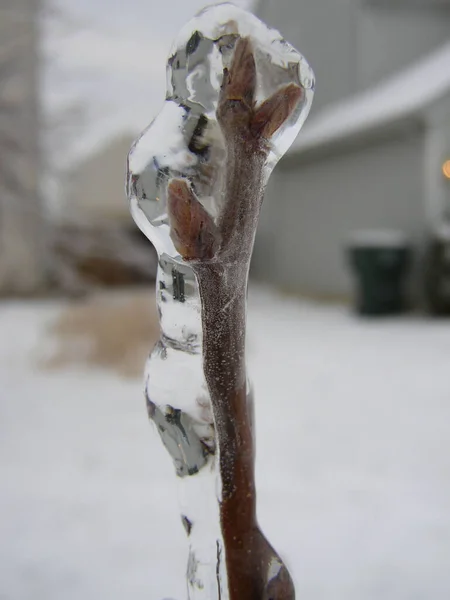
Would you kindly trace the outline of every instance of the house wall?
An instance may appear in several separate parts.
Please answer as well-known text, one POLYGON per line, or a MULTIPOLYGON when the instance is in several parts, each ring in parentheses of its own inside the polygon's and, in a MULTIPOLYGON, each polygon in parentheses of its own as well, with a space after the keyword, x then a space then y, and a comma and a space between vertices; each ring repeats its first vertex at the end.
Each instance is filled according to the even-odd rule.
POLYGON ((100 148, 93 154, 76 166, 73 171, 67 174, 66 187, 68 191, 67 196, 64 200, 64 207, 57 219, 61 224, 74 224, 89 225, 107 228, 113 226, 133 226, 125 191, 126 165, 127 155, 134 140, 133 136, 123 135, 112 140, 100 148))
POLYGON ((357 45, 358 49, 357 64, 357 76, 359 89, 368 87, 388 76, 396 73, 450 40, 450 5, 413 5, 407 2, 401 2, 393 5, 388 2, 372 2, 362 1, 357 8, 357 45))
POLYGON ((329 105, 376 83, 412 64, 450 39, 450 5, 449 1, 415 3, 406 0, 334 0, 260 0, 256 13, 271 26, 279 30, 285 38, 302 52, 311 65, 316 75, 317 88, 312 108, 312 115, 329 105))
POLYGON ((427 205, 427 214, 429 223, 435 225, 440 223, 444 214, 450 219, 450 180, 445 178, 442 169, 444 162, 450 159, 450 95, 448 94, 438 100, 427 112, 426 161, 425 177, 427 205))
POLYGON ((351 232, 363 228, 400 228, 410 235, 413 241, 420 244, 424 232, 425 220, 424 181, 424 135, 417 132, 397 134, 396 138, 371 143, 366 145, 319 156, 309 161, 290 158, 280 164, 267 192, 256 242, 252 268, 254 276, 289 290, 324 297, 347 297, 352 291, 352 279, 345 257, 345 246, 351 232))
POLYGON ((261 0, 257 12, 259 17, 276 29, 305 56, 310 63, 316 75, 317 87, 312 111, 316 112, 326 105, 356 92, 356 67, 357 63, 355 13, 353 9, 355 0, 303 0, 299 2, 291 0, 261 0))

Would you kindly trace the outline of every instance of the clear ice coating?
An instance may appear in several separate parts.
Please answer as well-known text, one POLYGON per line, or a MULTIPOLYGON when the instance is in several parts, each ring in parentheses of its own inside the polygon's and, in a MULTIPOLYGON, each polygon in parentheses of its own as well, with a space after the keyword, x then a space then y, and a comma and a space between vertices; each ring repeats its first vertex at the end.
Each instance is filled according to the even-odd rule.
POLYGON ((253 15, 231 4, 225 3, 205 8, 182 29, 174 43, 167 64, 167 87, 166 100, 161 111, 135 143, 129 155, 129 167, 128 190, 133 217, 140 228, 152 241, 158 252, 165 253, 176 260, 181 260, 170 236, 167 209, 167 182, 174 177, 186 177, 194 186, 201 203, 213 219, 217 219, 222 207, 223 196, 220 192, 226 151, 223 135, 216 116, 219 94, 223 79, 224 69, 229 68, 237 38, 248 37, 252 40, 257 74, 255 101, 260 104, 282 86, 292 83, 297 84, 304 92, 303 97, 287 120, 270 140, 270 148, 265 167, 265 176, 267 180, 278 159, 285 153, 296 137, 309 112, 314 92, 314 74, 303 56, 281 37, 277 31, 269 28, 253 15))
POLYGON ((314 90, 314 75, 304 58, 276 32, 249 13, 231 4, 221 4, 204 9, 181 30, 167 61, 167 98, 159 114, 131 148, 128 163, 127 189, 133 218, 159 252, 156 296, 162 333, 147 362, 145 390, 148 412, 174 464, 180 484, 181 520, 187 535, 189 550, 186 578, 189 600, 294 600, 295 594, 292 580, 282 560, 263 535, 257 523, 254 463, 253 395, 245 364, 246 298, 248 271, 263 193, 272 169, 294 140, 309 112, 314 90))
POLYGON ((214 423, 210 398, 202 366, 202 330, 199 291, 193 271, 190 267, 178 264, 163 253, 159 258, 156 295, 161 328, 160 338, 146 364, 145 390, 148 413, 173 461, 180 484, 179 495, 181 507, 181 521, 187 534, 189 545, 189 556, 187 570, 188 599, 193 600, 225 600, 227 596, 222 581, 226 580, 224 566, 217 558, 223 548, 218 501, 216 453, 214 423))

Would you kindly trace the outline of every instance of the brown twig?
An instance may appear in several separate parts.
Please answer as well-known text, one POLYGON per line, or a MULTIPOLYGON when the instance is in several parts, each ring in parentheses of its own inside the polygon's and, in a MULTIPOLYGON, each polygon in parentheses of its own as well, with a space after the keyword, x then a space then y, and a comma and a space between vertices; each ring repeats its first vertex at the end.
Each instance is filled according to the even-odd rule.
POLYGON ((190 262, 197 278, 201 299, 203 334, 203 359, 204 371, 211 398, 217 435, 222 485, 222 499, 220 508, 230 600, 293 600, 295 593, 289 573, 258 527, 256 516, 256 499, 254 473, 254 448, 251 392, 247 388, 245 357, 246 298, 248 271, 264 188, 263 170, 269 150, 270 139, 284 124, 302 98, 302 89, 294 83, 281 88, 259 106, 254 105, 257 76, 251 40, 241 37, 236 43, 233 60, 229 70, 225 69, 217 110, 217 118, 225 140, 227 153, 226 176, 224 186, 224 208, 216 224, 196 197, 188 182, 182 179, 171 179, 168 188, 168 211, 174 245, 183 258, 190 262))

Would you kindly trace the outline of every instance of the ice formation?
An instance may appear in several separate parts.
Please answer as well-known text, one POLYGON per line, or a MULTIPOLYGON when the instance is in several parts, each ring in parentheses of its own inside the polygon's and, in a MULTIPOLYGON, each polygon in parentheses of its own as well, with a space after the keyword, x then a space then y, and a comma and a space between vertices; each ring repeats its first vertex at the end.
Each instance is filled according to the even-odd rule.
POLYGON ((156 292, 162 336, 150 356, 146 369, 146 393, 148 412, 174 462, 181 489, 181 519, 189 541, 187 576, 189 600, 293 600, 293 583, 281 559, 262 534, 257 524, 254 466, 253 397, 245 365, 246 300, 248 271, 263 193, 271 171, 297 135, 309 111, 314 89, 314 75, 304 58, 275 31, 266 26, 253 15, 231 4, 220 4, 205 9, 183 28, 174 44, 167 65, 167 97, 162 110, 133 146, 129 154, 127 189, 134 220, 156 247, 159 257, 156 292))

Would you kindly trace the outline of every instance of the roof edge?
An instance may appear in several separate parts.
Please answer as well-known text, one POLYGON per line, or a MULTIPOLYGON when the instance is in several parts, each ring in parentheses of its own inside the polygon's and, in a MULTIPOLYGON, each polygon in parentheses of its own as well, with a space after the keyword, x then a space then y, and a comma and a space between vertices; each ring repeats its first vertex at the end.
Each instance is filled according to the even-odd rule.
POLYGON ((325 140, 309 141, 286 154, 281 161, 282 165, 290 165, 294 162, 297 164, 312 161, 318 158, 323 158, 330 155, 335 155, 337 151, 349 151, 364 147, 372 143, 380 143, 396 137, 406 137, 422 131, 425 125, 425 120, 421 114, 411 112, 389 121, 350 133, 348 135, 330 138, 325 140))

